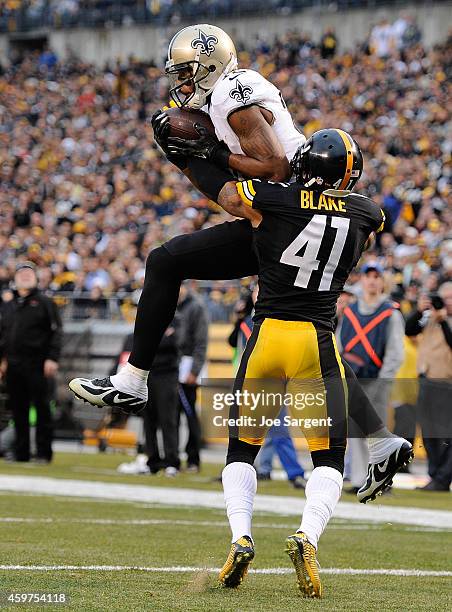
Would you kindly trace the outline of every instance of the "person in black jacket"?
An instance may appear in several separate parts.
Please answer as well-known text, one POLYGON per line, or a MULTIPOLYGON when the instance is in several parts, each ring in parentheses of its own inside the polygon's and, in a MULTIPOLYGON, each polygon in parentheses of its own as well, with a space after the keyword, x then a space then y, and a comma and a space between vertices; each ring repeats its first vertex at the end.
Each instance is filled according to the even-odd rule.
MULTIPOLYGON (((148 379, 149 399, 142 414, 144 419, 145 449, 149 471, 154 474, 164 469, 166 476, 171 477, 176 476, 180 467, 178 448, 178 427, 179 423, 178 410, 178 379, 179 357, 180 331, 179 323, 176 317, 165 332, 155 356, 152 367, 152 371, 148 379), (160 429, 162 433, 163 443, 163 458, 160 454, 156 432, 160 429)), ((118 365, 126 362, 132 349, 133 339, 133 334, 129 334, 125 339, 118 365)), ((133 466, 126 464, 132 468, 122 473, 141 473, 141 464, 133 461, 133 466), (133 471, 137 464, 137 472, 133 471)))
POLYGON ((179 414, 185 414, 189 431, 189 435, 185 450, 187 457, 187 471, 198 472, 200 468, 201 429, 196 409, 197 391, 202 369, 205 363, 208 339, 208 318, 206 308, 199 298, 183 284, 180 289, 178 304, 176 312, 181 324, 181 361, 179 371, 179 414))
POLYGON ((20 461, 30 461, 30 451, 29 408, 32 402, 35 406, 37 414, 36 441, 37 447, 37 459, 49 462, 52 457, 52 426, 49 399, 49 379, 54 378, 57 372, 62 340, 62 326, 56 304, 38 291, 36 269, 32 262, 18 264, 14 279, 16 288, 14 298, 2 306, 0 317, 0 349, 1 373, 6 377, 6 388, 15 424, 16 439, 15 446, 15 460, 20 461))

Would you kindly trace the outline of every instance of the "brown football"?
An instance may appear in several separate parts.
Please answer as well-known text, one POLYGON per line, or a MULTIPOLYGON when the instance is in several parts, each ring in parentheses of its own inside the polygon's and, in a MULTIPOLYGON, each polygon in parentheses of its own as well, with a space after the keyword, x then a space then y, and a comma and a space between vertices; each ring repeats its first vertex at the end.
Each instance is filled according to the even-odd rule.
POLYGON ((206 128, 210 134, 215 135, 215 130, 212 122, 208 114, 203 111, 174 107, 165 111, 169 118, 169 126, 170 124, 169 136, 176 137, 186 140, 196 140, 199 138, 199 134, 195 128, 195 124, 199 124, 206 128))

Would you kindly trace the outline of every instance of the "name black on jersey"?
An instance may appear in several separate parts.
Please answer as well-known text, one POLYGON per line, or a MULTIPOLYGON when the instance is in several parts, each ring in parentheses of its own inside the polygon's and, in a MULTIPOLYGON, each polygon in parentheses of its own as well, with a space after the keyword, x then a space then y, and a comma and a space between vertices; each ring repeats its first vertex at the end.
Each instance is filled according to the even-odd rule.
POLYGON ((237 183, 237 188, 243 202, 263 212, 263 220, 254 233, 260 268, 260 285, 254 320, 259 321, 265 318, 308 321, 330 330, 333 326, 337 299, 351 271, 358 261, 370 234, 381 229, 384 222, 383 212, 370 198, 347 191, 328 190, 321 192, 303 187, 296 183, 288 184, 266 182, 254 179, 237 183))

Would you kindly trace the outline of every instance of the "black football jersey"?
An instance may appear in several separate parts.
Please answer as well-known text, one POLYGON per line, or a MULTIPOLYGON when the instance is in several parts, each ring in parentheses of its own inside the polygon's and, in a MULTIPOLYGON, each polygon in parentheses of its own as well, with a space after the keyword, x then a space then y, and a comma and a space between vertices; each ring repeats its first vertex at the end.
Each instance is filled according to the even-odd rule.
POLYGON ((303 187, 296 183, 273 183, 254 179, 237 183, 237 190, 245 203, 262 212, 263 219, 258 228, 254 230, 254 238, 259 260, 259 291, 254 320, 259 321, 266 317, 287 320, 309 321, 332 330, 337 300, 351 271, 359 260, 367 240, 372 232, 381 230, 384 223, 384 213, 370 198, 348 191, 328 190, 321 192, 303 187))

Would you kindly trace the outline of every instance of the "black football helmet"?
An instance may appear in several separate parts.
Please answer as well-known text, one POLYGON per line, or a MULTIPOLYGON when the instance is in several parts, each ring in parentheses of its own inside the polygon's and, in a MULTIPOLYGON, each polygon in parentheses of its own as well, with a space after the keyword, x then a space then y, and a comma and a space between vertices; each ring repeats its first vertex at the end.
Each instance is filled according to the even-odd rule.
POLYGON ((352 190, 362 174, 363 166, 363 157, 359 146, 349 134, 339 129, 323 129, 316 132, 302 145, 298 149, 291 163, 292 170, 296 177, 296 181, 308 187, 317 188, 321 190, 332 188, 340 190, 352 190))

